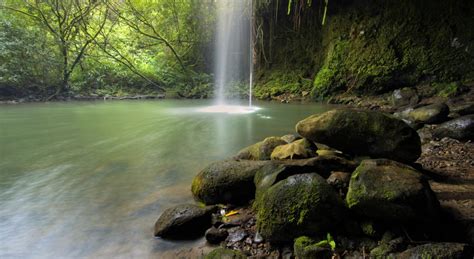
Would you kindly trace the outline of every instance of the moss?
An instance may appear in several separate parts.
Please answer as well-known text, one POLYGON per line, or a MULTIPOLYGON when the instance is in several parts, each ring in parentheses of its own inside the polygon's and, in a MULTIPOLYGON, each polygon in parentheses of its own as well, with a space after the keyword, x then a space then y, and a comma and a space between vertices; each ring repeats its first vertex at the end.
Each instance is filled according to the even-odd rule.
POLYGON ((257 160, 270 160, 273 150, 278 146, 288 144, 279 137, 272 137, 268 137, 264 139, 264 140, 247 147, 243 149, 237 154, 236 158, 240 159, 257 160))
POLYGON ((445 87, 447 96, 453 91, 450 82, 468 80, 474 78, 474 61, 473 54, 474 20, 470 19, 474 5, 473 1, 450 1, 436 0, 430 1, 390 0, 373 3, 365 0, 348 3, 333 3, 329 12, 328 23, 324 27, 310 25, 315 15, 304 16, 302 30, 289 32, 287 25, 289 21, 284 16, 280 16, 277 25, 265 27, 275 36, 266 39, 265 51, 269 51, 268 47, 273 46, 267 56, 272 55, 271 65, 260 68, 259 87, 257 97, 268 97, 273 94, 292 93, 301 93, 303 89, 299 80, 294 74, 306 79, 313 78, 312 95, 315 99, 332 95, 339 92, 355 92, 359 94, 387 92, 395 88, 414 85, 426 80, 442 83, 441 87, 445 87), (288 78, 281 74, 292 74, 291 83, 281 79, 288 78))
POLYGON ((304 259, 319 258, 331 258, 332 254, 330 245, 327 242, 327 240, 325 240, 318 242, 311 238, 306 236, 302 236, 294 240, 294 250, 296 258, 304 259))
POLYGON ((461 90, 462 86, 459 82, 452 82, 448 83, 433 83, 433 85, 432 85, 437 93, 438 96, 445 97, 453 97, 457 95, 461 90))
POLYGON ((215 249, 205 256, 205 259, 244 259, 247 257, 239 251, 220 247, 215 249))
POLYGON ((259 80, 255 86, 254 94, 257 98, 262 99, 266 99, 284 94, 294 94, 298 95, 305 91, 311 91, 312 87, 312 79, 304 77, 304 72, 299 70, 275 70, 277 71, 272 71, 259 80))
POLYGON ((364 234, 368 236, 373 237, 377 235, 377 234, 374 223, 371 221, 365 221, 361 223, 361 228, 364 234))
POLYGON ((332 188, 325 181, 321 176, 314 174, 302 174, 293 176, 279 182, 271 187, 264 193, 258 196, 255 205, 257 212, 257 226, 262 236, 273 242, 283 242, 288 241, 299 235, 310 234, 314 234, 332 227, 340 220, 343 207, 342 202, 332 188))

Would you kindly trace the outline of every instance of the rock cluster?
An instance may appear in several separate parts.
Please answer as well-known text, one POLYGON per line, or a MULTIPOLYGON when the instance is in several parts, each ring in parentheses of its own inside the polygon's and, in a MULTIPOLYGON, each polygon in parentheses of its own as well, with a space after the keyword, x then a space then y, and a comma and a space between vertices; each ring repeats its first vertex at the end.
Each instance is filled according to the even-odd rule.
MULTIPOLYGON (((425 177, 414 163, 421 154, 421 143, 417 132, 403 121, 392 116, 378 112, 343 109, 338 109, 304 119, 296 125, 297 136, 271 137, 244 149, 232 159, 211 164, 196 176, 192 185, 192 193, 196 199, 209 207, 178 207, 166 210, 156 223, 155 236, 165 237, 205 235, 208 242, 239 250, 244 253, 230 251, 220 248, 209 255, 211 259, 222 254, 234 258, 245 256, 281 256, 294 254, 299 258, 331 258, 339 249, 368 252, 375 257, 392 255, 409 256, 425 251, 423 247, 415 247, 406 240, 407 235, 428 237, 435 232, 431 227, 441 223, 439 204, 425 177), (271 252, 274 246, 284 249, 271 252), (181 229, 183 225, 189 226, 186 232, 181 229)), ((453 251, 453 255, 472 255, 470 246, 456 243, 435 243, 426 245, 439 246, 453 251)), ((435 114, 431 110, 440 109, 438 116, 445 116, 444 107, 424 107, 428 114, 435 114)), ((416 115, 417 121, 439 121, 416 115)))

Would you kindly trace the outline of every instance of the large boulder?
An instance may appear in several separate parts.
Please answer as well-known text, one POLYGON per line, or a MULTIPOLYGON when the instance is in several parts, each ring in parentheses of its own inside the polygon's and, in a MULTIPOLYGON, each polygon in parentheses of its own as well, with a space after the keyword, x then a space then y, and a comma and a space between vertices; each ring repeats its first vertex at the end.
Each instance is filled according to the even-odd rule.
POLYGON ((236 159, 253 160, 270 160, 271 155, 274 149, 278 146, 287 144, 286 141, 279 137, 268 137, 262 141, 247 147, 243 149, 237 154, 236 159))
POLYGON ((277 146, 273 151, 271 155, 271 159, 274 160, 297 159, 302 159, 306 158, 315 157, 317 148, 315 144, 307 139, 303 138, 304 139, 297 140, 291 143, 283 145, 277 146))
POLYGON ((317 173, 325 177, 329 176, 332 171, 338 171, 351 172, 359 165, 354 162, 340 157, 327 155, 329 156, 319 156, 314 158, 297 160, 275 161, 264 166, 256 174, 254 180, 256 188, 256 197, 265 192, 269 188, 278 182, 287 178, 293 175, 307 173, 317 173))
POLYGON ((328 111, 320 115, 313 115, 299 122, 296 126, 297 132, 304 137, 316 142, 322 143, 351 155, 367 155, 376 158, 387 158, 403 162, 413 162, 417 160, 421 153, 421 146, 419 137, 416 131, 400 120, 383 113, 370 111, 361 111, 344 109, 328 111))
POLYGON ((292 241, 295 238, 302 235, 311 235, 322 233, 336 226, 342 218, 344 213, 344 206, 342 201, 332 187, 320 176, 316 174, 299 174, 287 178, 272 186, 257 199, 254 205, 257 211, 257 228, 259 232, 265 239, 275 243, 292 241))
POLYGON ((364 160, 353 173, 350 182, 346 200, 348 207, 360 215, 382 220, 390 220, 405 221, 421 219, 434 219, 438 211, 439 204, 423 175, 411 167, 397 162, 385 159, 376 159, 372 160, 364 160))
POLYGON ((190 204, 186 204, 184 205, 180 205, 166 209, 155 223, 154 234, 157 237, 173 239, 192 239, 203 235, 206 229, 210 227, 212 223, 211 221, 212 213, 216 211, 216 206, 201 207, 190 204))
POLYGON ((207 204, 225 204, 229 203, 234 204, 242 204, 254 198, 255 192, 254 177, 257 171, 271 161, 252 161, 244 160, 240 161, 230 160, 213 163, 204 169, 194 178, 191 189, 194 196, 197 200, 207 204))
POLYGON ((402 117, 414 123, 431 124, 435 124, 443 122, 447 120, 449 113, 449 107, 444 103, 437 103, 433 104, 414 109, 405 113, 402 113, 402 117))
POLYGON ((458 243, 429 243, 427 244, 421 245, 407 250, 397 256, 397 258, 402 259, 434 258, 439 259, 455 259, 474 258, 474 250, 472 246, 466 244, 458 243))
POLYGON ((433 132, 433 136, 437 138, 441 138, 446 137, 452 138, 460 140, 474 140, 474 115, 466 115, 446 122, 441 124, 433 132))

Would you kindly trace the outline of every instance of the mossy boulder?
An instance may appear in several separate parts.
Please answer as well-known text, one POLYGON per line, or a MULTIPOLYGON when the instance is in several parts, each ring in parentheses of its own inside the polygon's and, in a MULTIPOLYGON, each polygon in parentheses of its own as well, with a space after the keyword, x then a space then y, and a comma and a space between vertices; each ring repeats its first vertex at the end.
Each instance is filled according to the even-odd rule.
POLYGON ((344 211, 344 206, 342 201, 332 187, 320 176, 316 174, 299 174, 287 178, 274 185, 256 199, 254 206, 256 208, 257 228, 259 232, 265 239, 275 243, 292 241, 296 237, 304 235, 312 235, 323 232, 335 227, 343 217, 344 211))
POLYGON ((329 176, 331 172, 336 171, 352 172, 357 166, 355 162, 336 156, 319 156, 314 158, 297 160, 273 161, 260 169, 256 174, 254 180, 256 188, 256 197, 265 192, 269 188, 275 184, 293 175, 307 173, 317 173, 325 177, 329 176))
POLYGON ((348 207, 360 215, 375 219, 386 220, 404 221, 426 219, 434 219, 438 211, 439 204, 428 183, 421 173, 409 166, 393 161, 385 159, 376 159, 372 160, 364 160, 354 172, 351 178, 347 195, 346 200, 348 207))
POLYGON ((328 259, 332 258, 332 253, 331 249, 329 245, 324 245, 318 244, 315 240, 307 236, 303 236, 296 239, 294 243, 294 249, 295 257, 301 259, 309 259, 318 258, 323 259, 327 258, 328 259))
POLYGON ((254 198, 255 193, 254 176, 258 170, 268 163, 263 161, 248 161, 244 160, 240 161, 230 160, 213 163, 204 169, 194 178, 191 189, 194 196, 197 200, 207 204, 225 204, 229 203, 234 204, 242 204, 254 198))
POLYGON ((402 118, 406 119, 413 123, 430 124, 435 124, 443 122, 447 120, 449 113, 449 107, 444 103, 437 103, 433 104, 414 109, 406 113, 402 113, 402 118))
POLYGON ((297 159, 301 159, 308 158, 316 156, 316 152, 317 148, 315 144, 307 139, 303 138, 304 139, 297 140, 291 143, 284 145, 276 146, 271 155, 271 159, 274 160, 297 159))
POLYGON ((221 247, 217 248, 212 251, 203 258, 208 259, 243 259, 247 258, 244 254, 239 251, 230 249, 222 248, 224 247, 221 247))
POLYGON ((440 138, 447 137, 456 139, 461 140, 474 140, 474 115, 466 115, 446 122, 439 125, 433 132, 433 136, 436 138, 440 138))
POLYGON ((421 258, 425 258, 448 259, 452 259, 473 258, 474 254, 474 250, 472 246, 466 244, 458 243, 429 243, 412 248, 405 251, 396 257, 402 259, 421 258))
POLYGON ((313 115, 299 122, 296 126, 297 132, 304 137, 316 142, 322 143, 348 154, 355 155, 365 155, 377 158, 387 158, 403 162, 413 162, 417 160, 421 153, 421 144, 417 132, 402 121, 384 113, 369 111, 364 111, 344 109, 339 109, 327 112, 320 115, 313 115))
POLYGON ((270 160, 271 155, 274 149, 278 146, 287 144, 287 142, 279 137, 268 137, 262 141, 247 147, 243 149, 237 154, 236 159, 253 160, 270 160))
POLYGON ((206 229, 212 225, 211 218, 212 213, 216 211, 216 206, 201 207, 190 204, 186 204, 184 205, 180 205, 166 209, 155 223, 154 234, 157 237, 173 239, 192 239, 203 235, 206 229))

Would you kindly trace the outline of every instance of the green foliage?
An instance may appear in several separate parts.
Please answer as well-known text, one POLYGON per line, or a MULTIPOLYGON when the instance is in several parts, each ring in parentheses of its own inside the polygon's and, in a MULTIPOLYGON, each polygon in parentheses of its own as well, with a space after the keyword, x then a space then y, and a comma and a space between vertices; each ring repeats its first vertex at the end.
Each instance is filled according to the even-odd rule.
POLYGON ((438 83, 433 83, 433 86, 438 96, 445 97, 453 97, 457 95, 461 89, 462 87, 461 88, 462 85, 458 82, 452 82, 448 83, 436 82, 438 83))
POLYGON ((27 20, 4 13, 0 11, 0 95, 16 95, 19 91, 30 92, 40 92, 45 91, 48 86, 53 86, 59 84, 60 72, 60 66, 56 52, 48 47, 50 39, 38 28, 31 28, 31 23, 27 20))
POLYGON ((334 251, 336 248, 336 244, 333 238, 330 233, 327 233, 326 239, 320 241, 315 244, 314 245, 318 247, 322 247, 323 248, 328 247, 332 250, 334 251))
POLYGON ((264 79, 259 81, 255 88, 254 93, 256 97, 262 99, 266 99, 283 94, 287 93, 294 94, 299 94, 303 91, 310 91, 312 87, 312 82, 309 78, 304 78, 301 71, 283 71, 277 70, 271 72, 268 77, 264 79))
POLYGON ((109 95, 162 92, 166 90, 178 92, 180 96, 208 96, 210 77, 205 72, 204 47, 210 42, 212 31, 208 29, 214 18, 211 14, 214 7, 212 2, 199 3, 191 0, 181 1, 168 0, 146 1, 129 0, 125 1, 57 1, 5 0, 0 5, 0 96, 7 90, 15 96, 22 96, 31 93, 48 97, 55 92, 109 95), (61 17, 65 18, 63 23, 57 22, 61 17))

